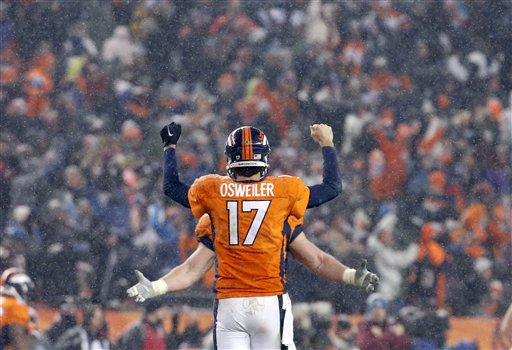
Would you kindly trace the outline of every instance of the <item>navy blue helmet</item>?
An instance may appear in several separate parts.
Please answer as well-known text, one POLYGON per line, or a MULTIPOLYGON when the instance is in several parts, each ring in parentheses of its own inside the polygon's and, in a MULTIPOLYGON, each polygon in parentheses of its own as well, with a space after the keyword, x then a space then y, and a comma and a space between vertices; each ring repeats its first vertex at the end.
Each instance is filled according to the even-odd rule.
POLYGON ((268 159, 271 149, 266 136, 260 129, 250 126, 244 126, 234 130, 228 137, 226 143, 225 152, 227 159, 227 164, 226 168, 229 176, 235 180, 235 176, 232 170, 239 168, 261 168, 260 175, 262 180, 266 175, 269 168, 268 159))

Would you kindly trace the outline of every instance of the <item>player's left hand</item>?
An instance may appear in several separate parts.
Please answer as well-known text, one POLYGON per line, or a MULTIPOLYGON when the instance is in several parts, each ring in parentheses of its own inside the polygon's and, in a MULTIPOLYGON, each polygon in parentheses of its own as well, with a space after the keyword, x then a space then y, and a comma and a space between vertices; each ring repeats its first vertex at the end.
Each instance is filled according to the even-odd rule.
POLYGON ((370 293, 374 292, 379 282, 379 278, 376 274, 371 272, 367 270, 367 261, 365 258, 361 263, 360 267, 356 269, 355 280, 355 284, 360 287, 365 288, 366 292, 370 293))

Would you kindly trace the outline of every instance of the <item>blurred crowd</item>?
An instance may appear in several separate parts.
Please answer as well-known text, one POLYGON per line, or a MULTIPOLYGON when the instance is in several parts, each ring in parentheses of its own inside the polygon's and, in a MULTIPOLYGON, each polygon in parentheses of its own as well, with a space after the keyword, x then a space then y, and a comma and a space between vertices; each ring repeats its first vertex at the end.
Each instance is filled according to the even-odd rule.
MULTIPOLYGON (((134 267, 154 279, 182 261, 195 249, 194 228, 196 221, 188 210, 165 198, 162 189, 162 150, 157 131, 170 120, 183 124, 178 153, 181 181, 191 184, 195 178, 208 173, 225 174, 224 145, 228 132, 241 125, 254 125, 266 133, 273 151, 270 156, 271 173, 299 175, 309 186, 322 181, 322 154, 309 136, 309 124, 324 123, 332 125, 343 178, 343 193, 336 199, 307 213, 304 231, 313 242, 352 267, 364 256, 382 279, 378 291, 391 315, 433 315, 442 310, 452 315, 501 317, 512 297, 512 104, 512 41, 510 35, 512 4, 508 1, 288 0, 247 1, 177 0, 45 1, 1 0, 0 9, 0 268, 22 267, 35 282, 33 300, 56 306, 64 295, 114 308, 129 306, 124 290, 134 282, 134 267)), ((290 294, 294 303, 308 305, 321 301, 332 305, 332 314, 367 312, 366 296, 355 288, 322 282, 293 261, 289 261, 290 294)), ((189 295, 211 299, 211 273, 189 295)))

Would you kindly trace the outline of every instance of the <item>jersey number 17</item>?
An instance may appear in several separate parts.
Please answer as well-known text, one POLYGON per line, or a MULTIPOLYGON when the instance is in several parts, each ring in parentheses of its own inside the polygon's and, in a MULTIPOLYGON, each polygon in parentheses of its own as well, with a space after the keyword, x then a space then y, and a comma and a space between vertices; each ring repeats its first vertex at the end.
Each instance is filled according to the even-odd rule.
MULTIPOLYGON (((241 213, 248 213, 256 210, 256 213, 250 225, 246 236, 243 242, 244 247, 253 245, 256 239, 271 202, 270 200, 241 200, 241 213)), ((229 236, 229 245, 239 245, 239 224, 238 211, 239 201, 227 201, 229 236)))

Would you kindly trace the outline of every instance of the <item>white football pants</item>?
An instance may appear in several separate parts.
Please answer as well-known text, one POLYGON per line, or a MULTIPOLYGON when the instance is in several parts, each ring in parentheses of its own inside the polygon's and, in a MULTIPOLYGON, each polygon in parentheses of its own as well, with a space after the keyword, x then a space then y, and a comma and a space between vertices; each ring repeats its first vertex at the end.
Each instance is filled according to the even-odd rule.
POLYGON ((215 320, 214 339, 215 349, 220 350, 250 350, 254 349, 267 350, 296 350, 293 340, 293 318, 290 299, 287 294, 278 296, 250 297, 220 299, 215 301, 214 312, 215 320))

